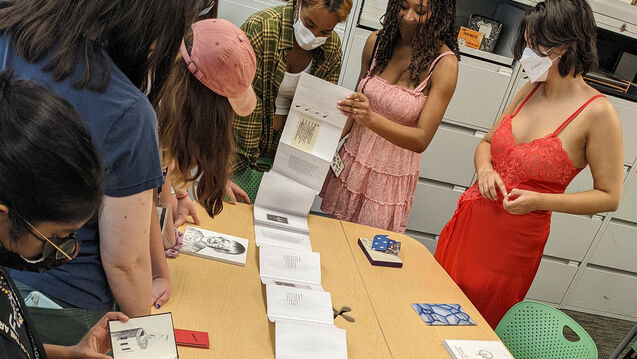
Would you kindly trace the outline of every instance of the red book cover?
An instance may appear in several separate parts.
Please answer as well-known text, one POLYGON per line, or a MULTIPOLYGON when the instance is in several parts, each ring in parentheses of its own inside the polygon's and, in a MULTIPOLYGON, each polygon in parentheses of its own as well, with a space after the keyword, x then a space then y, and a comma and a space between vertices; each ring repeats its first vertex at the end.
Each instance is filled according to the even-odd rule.
POLYGON ((201 348, 209 348, 209 340, 208 333, 199 331, 188 330, 174 329, 175 334, 176 344, 179 346, 183 346, 201 348))

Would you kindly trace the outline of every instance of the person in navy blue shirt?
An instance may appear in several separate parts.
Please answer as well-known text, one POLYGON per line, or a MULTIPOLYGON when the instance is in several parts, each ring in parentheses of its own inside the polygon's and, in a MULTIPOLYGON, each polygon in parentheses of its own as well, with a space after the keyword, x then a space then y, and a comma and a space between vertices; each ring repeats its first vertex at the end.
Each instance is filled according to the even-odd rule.
POLYGON ((96 221, 81 228, 77 234, 81 249, 76 259, 56 269, 43 273, 10 272, 23 295, 37 290, 53 301, 45 308, 28 308, 45 343, 68 345, 75 344, 90 327, 117 303, 126 316, 149 315, 152 301, 152 281, 149 232, 153 204, 152 191, 163 183, 157 140, 157 123, 151 102, 156 99, 178 50, 185 30, 205 4, 202 0, 129 0, 123 1, 101 0, 22 0, 0 2, 0 70, 11 69, 18 78, 33 81, 70 102, 87 126, 100 155, 105 174, 104 202, 96 221))

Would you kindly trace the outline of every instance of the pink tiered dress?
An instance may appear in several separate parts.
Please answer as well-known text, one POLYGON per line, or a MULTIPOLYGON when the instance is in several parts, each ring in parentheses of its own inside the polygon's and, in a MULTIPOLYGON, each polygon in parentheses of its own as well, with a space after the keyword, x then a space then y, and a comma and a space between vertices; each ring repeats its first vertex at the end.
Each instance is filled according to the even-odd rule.
MULTIPOLYGON (((419 172, 420 154, 393 144, 369 129, 355 123, 339 154, 344 164, 344 169, 338 178, 329 172, 320 195, 323 199, 320 209, 340 220, 348 221, 401 233, 405 231, 408 217, 411 210, 419 172)), ((390 84, 378 76, 369 74, 358 84, 358 91, 362 91, 367 96, 372 110, 386 118, 402 125, 416 127, 427 97, 422 92, 428 83, 434 66, 444 56, 454 54, 450 50, 441 54, 433 61, 426 79, 413 90, 390 84)), ((376 64, 374 58, 371 68, 376 64)))

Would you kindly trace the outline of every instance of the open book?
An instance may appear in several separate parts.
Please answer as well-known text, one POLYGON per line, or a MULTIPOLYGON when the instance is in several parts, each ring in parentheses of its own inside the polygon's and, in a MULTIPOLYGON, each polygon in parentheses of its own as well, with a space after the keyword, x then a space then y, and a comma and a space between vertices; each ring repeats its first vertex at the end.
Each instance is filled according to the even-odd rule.
POLYGON ((272 170, 264 175, 255 201, 254 210, 255 224, 301 233, 309 233, 306 219, 315 197, 321 188, 326 176, 346 122, 346 118, 337 108, 338 100, 347 97, 352 91, 302 72, 279 143, 272 170))

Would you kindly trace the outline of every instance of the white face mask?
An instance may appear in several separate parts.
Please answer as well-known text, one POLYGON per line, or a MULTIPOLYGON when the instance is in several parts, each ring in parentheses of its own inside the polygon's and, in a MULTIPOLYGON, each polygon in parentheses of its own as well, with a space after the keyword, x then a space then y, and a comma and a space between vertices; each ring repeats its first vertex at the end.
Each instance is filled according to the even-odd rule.
POLYGON ((554 61, 560 58, 560 56, 552 60, 547 56, 541 56, 536 53, 530 48, 526 47, 519 61, 528 77, 531 82, 542 82, 546 80, 549 70, 553 64, 554 61))
POLYGON ((327 37, 316 37, 310 30, 306 28, 301 19, 300 12, 301 14, 301 6, 299 5, 298 19, 296 21, 293 25, 295 39, 299 46, 304 50, 309 51, 314 49, 322 45, 327 41, 327 37))

